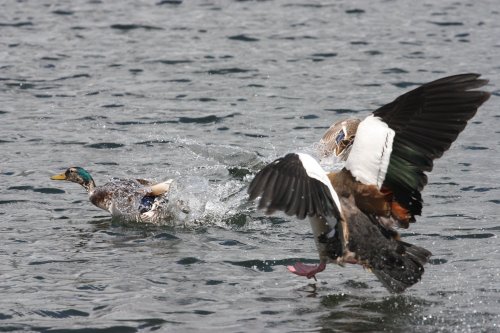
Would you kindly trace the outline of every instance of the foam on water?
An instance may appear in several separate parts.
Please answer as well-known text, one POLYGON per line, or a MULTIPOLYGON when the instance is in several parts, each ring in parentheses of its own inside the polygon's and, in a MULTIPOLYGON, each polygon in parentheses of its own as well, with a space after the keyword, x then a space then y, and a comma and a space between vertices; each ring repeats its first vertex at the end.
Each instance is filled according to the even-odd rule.
POLYGON ((221 183, 210 183, 205 177, 197 176, 186 177, 175 182, 168 196, 168 202, 164 204, 156 218, 151 222, 164 225, 188 227, 188 228, 204 226, 217 226, 227 228, 227 220, 237 214, 246 193, 246 185, 240 181, 232 180, 221 183))

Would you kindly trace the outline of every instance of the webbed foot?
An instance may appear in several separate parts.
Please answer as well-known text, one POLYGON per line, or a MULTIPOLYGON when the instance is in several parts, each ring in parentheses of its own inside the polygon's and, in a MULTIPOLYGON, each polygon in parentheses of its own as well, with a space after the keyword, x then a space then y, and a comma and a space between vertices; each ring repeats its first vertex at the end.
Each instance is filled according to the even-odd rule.
POLYGON ((297 275, 307 277, 308 279, 312 278, 316 279, 315 275, 318 273, 323 271, 326 267, 326 263, 321 263, 317 265, 307 265, 301 262, 297 262, 295 265, 291 266, 287 266, 287 269, 291 272, 297 275))

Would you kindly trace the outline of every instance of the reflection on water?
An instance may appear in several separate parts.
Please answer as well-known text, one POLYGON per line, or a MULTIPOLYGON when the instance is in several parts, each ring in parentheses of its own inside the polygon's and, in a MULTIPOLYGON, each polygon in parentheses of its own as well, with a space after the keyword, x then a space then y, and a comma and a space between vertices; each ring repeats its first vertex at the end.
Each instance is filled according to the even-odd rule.
POLYGON ((321 304, 331 311, 329 314, 324 316, 321 319, 323 330, 328 331, 327 327, 336 328, 331 331, 352 332, 402 331, 417 331, 411 326, 417 324, 418 318, 421 318, 422 307, 423 309, 434 305, 426 300, 404 295, 390 296, 379 299, 370 299, 370 297, 360 297, 343 294, 329 295, 322 298, 321 304))

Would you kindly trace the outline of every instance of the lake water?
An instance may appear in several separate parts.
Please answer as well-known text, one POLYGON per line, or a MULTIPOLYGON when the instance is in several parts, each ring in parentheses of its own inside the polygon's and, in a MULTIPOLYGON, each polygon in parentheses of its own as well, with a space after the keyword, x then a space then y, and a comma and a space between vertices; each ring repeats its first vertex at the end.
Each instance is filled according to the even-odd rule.
POLYGON ((313 1, 303 0, 249 1, 98 1, 19 1, 0 2, 0 331, 71 332, 500 332, 500 187, 499 183, 500 105, 500 8, 497 1, 313 1), (333 121, 349 116, 362 117, 420 83, 463 72, 479 72, 489 79, 492 96, 450 149, 436 164, 424 193, 424 214, 403 235, 406 241, 428 248, 434 254, 422 281, 400 295, 390 295, 372 274, 355 265, 344 268, 331 265, 314 282, 288 273, 285 266, 301 259, 312 263, 318 258, 308 223, 281 215, 266 217, 247 201, 246 188, 253 174, 266 163, 290 151, 309 150, 333 121), (115 220, 89 203, 83 189, 75 184, 51 181, 49 177, 74 165, 86 167, 99 185, 114 177, 177 178, 178 189, 173 195, 190 205, 190 214, 178 214, 166 225, 142 225, 115 220))

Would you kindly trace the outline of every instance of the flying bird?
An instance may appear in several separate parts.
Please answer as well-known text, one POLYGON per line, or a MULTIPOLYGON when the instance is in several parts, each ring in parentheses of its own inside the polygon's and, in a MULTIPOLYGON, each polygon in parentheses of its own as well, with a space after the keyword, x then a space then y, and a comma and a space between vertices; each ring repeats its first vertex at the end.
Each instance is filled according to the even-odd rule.
POLYGON ((346 162, 339 172, 326 172, 312 156, 302 153, 290 153, 270 163, 257 173, 248 188, 249 199, 253 200, 260 196, 258 208, 270 214, 278 210, 301 219, 309 218, 319 256, 319 265, 307 265, 299 262, 287 268, 297 275, 313 278, 331 262, 343 265, 347 263, 358 264, 373 272, 390 292, 401 292, 419 281, 424 273, 424 265, 430 258, 431 252, 421 247, 404 242, 395 227, 408 228, 422 212, 422 199, 421 192, 427 183, 426 173, 432 170, 434 160, 442 156, 476 113, 478 109, 490 96, 490 92, 475 90, 489 83, 477 74, 460 74, 439 79, 423 85, 400 96, 392 102, 381 107, 364 119, 346 119, 333 124, 320 141, 319 150, 321 157, 335 156, 346 162))

